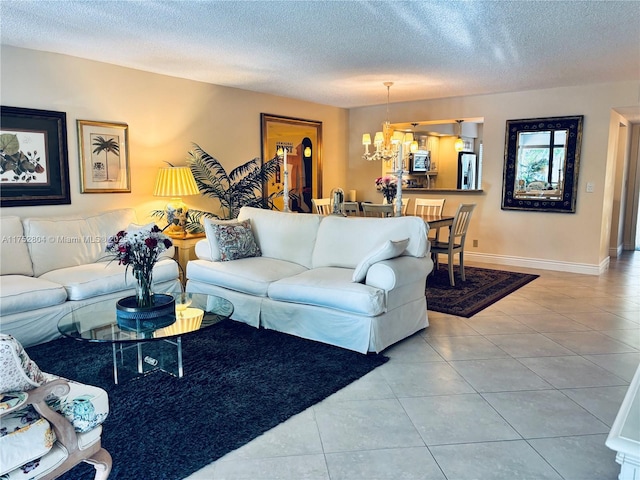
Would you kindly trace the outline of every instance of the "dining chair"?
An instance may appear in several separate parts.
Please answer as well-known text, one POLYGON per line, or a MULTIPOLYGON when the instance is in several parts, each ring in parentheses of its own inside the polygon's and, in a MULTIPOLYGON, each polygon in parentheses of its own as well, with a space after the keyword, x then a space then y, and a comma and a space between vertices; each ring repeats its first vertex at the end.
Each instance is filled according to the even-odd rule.
MULTIPOLYGON (((437 199, 416 198, 414 204, 414 215, 422 216, 423 215, 442 215, 442 213, 446 198, 437 199)), ((435 230, 435 236, 429 236, 429 239, 432 240, 439 241, 440 237, 440 230, 439 228, 435 230)))
POLYGON ((360 213, 359 206, 358 202, 344 202, 343 205, 343 210, 345 215, 348 216, 358 216, 360 213))
MULTIPOLYGON (((405 197, 401 199, 402 204, 401 215, 404 216, 406 215, 410 201, 410 198, 405 197)), ((388 204, 386 198, 383 200, 383 204, 387 205, 388 204)), ((393 204, 395 209, 395 199, 392 204, 393 204)))
POLYGON ((434 271, 438 271, 438 255, 443 254, 448 255, 448 269, 450 285, 455 286, 453 267, 453 261, 455 253, 459 254, 459 258, 460 272, 462 281, 466 281, 464 270, 464 249, 466 236, 471 217, 477 204, 460 204, 454 217, 452 225, 449 234, 449 238, 447 242, 433 242, 431 246, 431 252, 434 259, 434 271))
POLYGON ((362 203, 362 207, 363 213, 365 217, 389 217, 394 215, 394 211, 395 207, 393 204, 376 204, 362 203))
POLYGON ((313 199, 312 197, 312 204, 316 213, 322 215, 329 215, 331 212, 331 198, 325 198, 313 199))

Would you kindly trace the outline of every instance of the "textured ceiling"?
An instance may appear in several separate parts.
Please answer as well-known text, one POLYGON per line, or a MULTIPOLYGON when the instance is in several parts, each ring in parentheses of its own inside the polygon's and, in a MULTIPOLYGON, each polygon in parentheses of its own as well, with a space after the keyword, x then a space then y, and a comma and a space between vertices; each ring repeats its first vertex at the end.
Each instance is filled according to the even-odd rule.
POLYGON ((392 81, 391 102, 640 79, 640 1, 391 1, 156 1, 0 0, 0 32, 2 44, 71 55, 147 71, 347 108, 386 103, 385 81, 392 81))

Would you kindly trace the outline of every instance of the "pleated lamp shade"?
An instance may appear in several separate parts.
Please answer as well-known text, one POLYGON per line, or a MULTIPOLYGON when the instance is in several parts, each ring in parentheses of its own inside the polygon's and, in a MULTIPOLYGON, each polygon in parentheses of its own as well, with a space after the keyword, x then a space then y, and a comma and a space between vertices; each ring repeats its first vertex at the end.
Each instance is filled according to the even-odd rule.
POLYGON ((200 193, 194 177, 189 167, 168 167, 160 169, 157 176, 154 193, 155 196, 161 196, 178 197, 190 195, 196 195, 200 193))
POLYGON ((154 196, 167 196, 172 198, 165 208, 165 216, 169 225, 164 232, 168 235, 178 238, 185 235, 185 227, 188 221, 187 213, 189 209, 180 197, 188 195, 196 195, 200 193, 194 177, 189 167, 168 167, 160 169, 157 176, 154 192, 154 196))

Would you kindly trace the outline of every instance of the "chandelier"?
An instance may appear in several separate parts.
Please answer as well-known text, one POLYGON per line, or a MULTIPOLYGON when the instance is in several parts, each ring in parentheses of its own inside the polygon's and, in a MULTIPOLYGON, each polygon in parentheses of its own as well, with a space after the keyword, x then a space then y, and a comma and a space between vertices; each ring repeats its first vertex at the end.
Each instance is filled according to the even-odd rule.
POLYGON ((383 130, 376 132, 373 143, 375 147, 375 151, 371 154, 368 147, 372 144, 371 135, 367 133, 363 134, 362 142, 365 148, 363 159, 370 161, 379 161, 377 160, 388 161, 395 160, 397 156, 399 147, 404 139, 404 134, 401 132, 395 132, 391 126, 389 120, 389 104, 390 88, 394 82, 385 82, 384 84, 387 88, 387 118, 383 125, 383 130))
MULTIPOLYGON (((404 133, 400 131, 394 131, 389 121, 389 106, 390 88, 394 82, 385 82, 384 84, 387 88, 387 118, 383 125, 383 130, 376 132, 374 139, 375 150, 372 154, 368 148, 372 144, 370 134, 367 133, 363 134, 362 142, 365 148, 363 159, 369 161, 379 161, 392 162, 393 175, 397 178, 397 190, 395 202, 395 216, 401 216, 402 208, 402 180, 404 168, 404 157, 408 156, 409 152, 414 153, 418 150, 418 143, 414 140, 414 136, 412 132, 404 133), (400 148, 404 143, 404 148, 400 148)), ((415 129, 416 124, 413 124, 415 129)))

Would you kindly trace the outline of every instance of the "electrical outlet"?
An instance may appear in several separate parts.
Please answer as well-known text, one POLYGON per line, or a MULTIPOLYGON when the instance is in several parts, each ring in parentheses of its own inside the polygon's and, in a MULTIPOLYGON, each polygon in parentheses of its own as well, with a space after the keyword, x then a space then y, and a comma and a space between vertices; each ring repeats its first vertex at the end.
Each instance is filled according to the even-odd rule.
POLYGON ((593 193, 594 191, 594 183, 592 182, 588 182, 586 185, 586 192, 589 193, 593 193))
POLYGON ((479 240, 475 239, 473 241, 473 247, 478 247, 478 241, 479 240))

